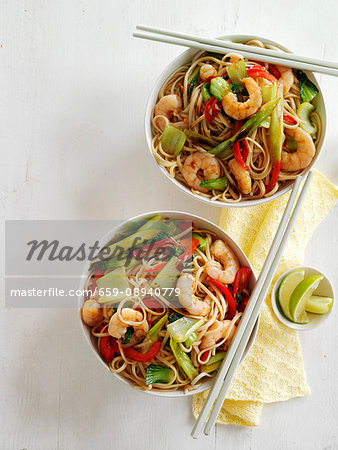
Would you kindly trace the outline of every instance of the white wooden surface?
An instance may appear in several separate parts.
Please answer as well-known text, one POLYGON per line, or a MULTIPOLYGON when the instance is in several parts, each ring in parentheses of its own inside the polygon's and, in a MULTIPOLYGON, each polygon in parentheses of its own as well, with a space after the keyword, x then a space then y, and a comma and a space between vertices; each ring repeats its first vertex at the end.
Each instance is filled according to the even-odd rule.
MULTIPOLYGON (((148 155, 143 132, 143 117, 146 100, 155 79, 166 64, 183 49, 134 39, 131 35, 136 22, 214 36, 233 32, 259 34, 281 42, 298 53, 338 60, 336 25, 338 5, 335 1, 241 0, 226 2, 220 0, 196 1, 59 0, 55 2, 39 0, 0 0, 0 81, 1 215, 3 219, 44 219, 125 218, 147 210, 165 208, 192 211, 216 221, 220 211, 189 199, 168 183, 148 155)), ((254 429, 230 426, 218 426, 212 436, 192 442, 190 431, 193 424, 190 398, 168 400, 147 396, 120 384, 97 363, 89 351, 78 326, 76 313, 62 310, 10 310, 3 307, 1 314, 1 393, 0 448, 5 450, 20 449, 38 450, 61 449, 223 449, 338 449, 337 424, 338 389, 337 384, 337 310, 322 328, 301 335, 306 371, 313 393, 308 397, 265 407, 259 427, 254 429)), ((317 230, 307 249, 306 262, 326 271, 337 288, 337 243, 338 211, 337 207, 317 230)), ((336 79, 321 76, 320 81, 327 99, 328 130, 325 148, 317 167, 338 184, 337 122, 338 83, 336 79)))

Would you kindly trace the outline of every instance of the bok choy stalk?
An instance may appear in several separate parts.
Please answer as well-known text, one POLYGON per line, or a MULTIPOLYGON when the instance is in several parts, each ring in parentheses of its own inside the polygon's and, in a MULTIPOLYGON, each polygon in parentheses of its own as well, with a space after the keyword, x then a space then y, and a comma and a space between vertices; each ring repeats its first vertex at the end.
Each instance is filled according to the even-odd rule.
POLYGON ((283 107, 282 103, 283 93, 283 86, 275 84, 272 86, 268 86, 263 89, 263 99, 274 101, 278 100, 279 102, 272 112, 271 115, 271 121, 269 129, 268 143, 271 157, 272 167, 269 184, 266 187, 266 192, 271 191, 275 185, 277 181, 281 166, 281 155, 284 138, 283 128, 284 130, 283 117, 283 107))
POLYGON ((161 330, 166 322, 168 318, 168 314, 165 314, 154 326, 150 328, 145 339, 145 340, 150 339, 154 344, 157 340, 158 335, 161 330))
POLYGON ((244 84, 242 81, 242 79, 247 77, 246 67, 244 59, 242 59, 228 67, 227 70, 229 76, 233 86, 234 87, 236 92, 238 92, 244 88, 244 84))
POLYGON ((187 348, 191 346, 197 339, 197 334, 198 333, 194 332, 184 341, 184 344, 187 348))
POLYGON ((194 140, 200 141, 214 146, 217 145, 217 141, 209 137, 194 131, 189 129, 185 129, 187 130, 184 130, 184 135, 185 133, 186 137, 191 139, 194 140))
POLYGON ((204 322, 204 318, 198 319, 194 319, 186 317, 183 317, 168 325, 167 328, 169 335, 177 342, 182 342, 186 341, 191 334, 197 330, 202 326, 204 322))
POLYGON ((203 366, 201 370, 206 373, 210 373, 219 368, 225 356, 226 352, 220 352, 215 355, 211 357, 207 364, 203 365, 203 366))
POLYGON ((224 191, 227 186, 227 178, 225 177, 219 177, 221 178, 206 180, 202 180, 200 184, 200 187, 220 191, 224 191))
POLYGON ((216 77, 211 80, 210 85, 210 92, 217 100, 221 101, 226 95, 230 90, 230 84, 221 77, 216 77))
POLYGON ((311 82, 303 71, 299 70, 296 71, 296 76, 299 82, 299 86, 301 102, 311 102, 312 99, 316 96, 319 91, 317 87, 311 82))
POLYGON ((186 140, 186 136, 184 132, 174 126, 167 125, 164 130, 162 136, 161 140, 161 144, 162 148, 165 152, 174 156, 178 156, 182 149, 184 145, 186 140))
POLYGON ((221 159, 225 158, 230 155, 231 155, 232 151, 231 147, 233 143, 237 142, 247 137, 269 117, 275 108, 280 102, 279 98, 268 102, 261 106, 255 115, 248 119, 246 121, 238 131, 238 132, 228 139, 224 141, 220 144, 208 152, 209 153, 217 155, 221 159))
POLYGON ((178 364, 189 378, 191 380, 193 380, 198 374, 198 373, 191 360, 187 354, 182 350, 176 341, 172 338, 170 340, 170 346, 173 354, 178 364))
POLYGON ((166 384, 172 382, 175 376, 174 372, 171 368, 153 364, 150 364, 147 369, 145 378, 145 382, 147 386, 155 383, 164 383, 166 384))

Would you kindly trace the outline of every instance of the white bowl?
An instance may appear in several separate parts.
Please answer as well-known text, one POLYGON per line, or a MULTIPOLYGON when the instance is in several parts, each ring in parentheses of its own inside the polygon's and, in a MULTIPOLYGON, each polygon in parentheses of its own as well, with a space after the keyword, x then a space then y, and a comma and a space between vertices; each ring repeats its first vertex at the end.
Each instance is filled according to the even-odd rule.
MULTIPOLYGON (((241 249, 236 242, 227 235, 222 229, 211 222, 195 215, 176 211, 155 211, 141 214, 125 221, 114 228, 101 239, 99 244, 100 248, 105 244, 123 228, 127 222, 141 220, 145 220, 157 214, 159 214, 170 219, 192 220, 195 226, 210 230, 216 234, 217 238, 221 239, 228 243, 236 255, 241 266, 246 266, 252 269, 250 263, 241 249)), ((213 377, 201 382, 196 389, 185 394, 182 390, 175 391, 161 392, 149 390, 143 391, 149 394, 165 397, 179 397, 202 392, 210 388, 213 382, 213 377)), ((89 327, 82 322, 80 309, 84 301, 83 297, 78 297, 79 317, 82 329, 89 345, 99 361, 110 372, 108 366, 102 359, 98 351, 97 340, 92 334, 89 327)), ((258 329, 258 319, 251 335, 242 358, 244 359, 253 343, 258 329)), ((89 268, 91 262, 87 262, 83 274, 80 289, 83 291, 89 268)), ((248 287, 251 292, 257 282, 252 273, 248 287)), ((118 374, 112 374, 121 381, 133 387, 133 384, 118 374)))
MULTIPOLYGON (((224 202, 217 200, 213 201, 209 199, 196 194, 192 193, 190 189, 181 182, 171 177, 166 169, 158 164, 151 150, 152 135, 151 122, 152 111, 156 103, 159 91, 168 78, 180 67, 190 62, 198 50, 191 49, 184 52, 173 60, 164 70, 160 75, 151 93, 147 104, 145 116, 145 132, 149 150, 156 164, 165 176, 180 189, 192 197, 207 204, 222 207, 239 207, 254 206, 269 202, 291 190, 294 184, 292 180, 284 183, 282 187, 270 197, 253 200, 247 200, 239 202, 224 202)), ((322 124, 322 134, 317 145, 317 151, 315 156, 310 165, 303 171, 302 175, 305 175, 316 163, 322 147, 326 130, 326 113, 323 95, 316 77, 310 72, 305 71, 310 80, 314 82, 318 88, 319 92, 313 101, 317 111, 321 118, 322 124)), ((291 52, 287 48, 273 41, 258 36, 233 34, 220 37, 219 39, 242 43, 252 39, 258 39, 262 41, 266 44, 270 44, 279 47, 282 51, 291 52)))
POLYGON ((328 313, 323 315, 317 314, 307 313, 309 317, 309 323, 305 324, 300 324, 294 323, 286 318, 282 312, 277 297, 277 292, 282 281, 287 275, 296 270, 304 270, 306 277, 314 275, 321 275, 324 277, 317 288, 314 292, 314 295, 333 298, 334 303, 334 290, 328 278, 319 270, 311 267, 299 266, 291 269, 284 273, 276 282, 273 288, 271 297, 272 307, 275 314, 280 321, 281 322, 288 327, 300 331, 314 329, 323 323, 328 317, 330 315, 334 305, 333 305, 328 313))

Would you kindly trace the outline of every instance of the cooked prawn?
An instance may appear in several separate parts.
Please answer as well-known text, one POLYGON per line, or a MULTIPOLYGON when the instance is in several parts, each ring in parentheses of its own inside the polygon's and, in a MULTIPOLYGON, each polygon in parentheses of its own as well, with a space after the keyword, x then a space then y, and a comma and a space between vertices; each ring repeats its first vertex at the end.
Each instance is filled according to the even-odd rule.
POLYGON ((278 70, 281 75, 280 79, 279 77, 279 82, 282 84, 283 88, 283 93, 286 94, 290 89, 293 84, 294 80, 294 77, 292 69, 284 66, 276 65, 277 70, 278 70))
POLYGON ((210 76, 215 76, 217 72, 216 73, 216 69, 211 65, 209 64, 205 64, 201 66, 200 70, 199 75, 202 81, 206 81, 210 76))
POLYGON ((233 159, 229 161, 229 167, 231 171, 235 177, 237 181, 239 190, 244 194, 249 194, 251 191, 251 179, 249 171, 243 168, 236 160, 237 159, 233 159))
POLYGON ((246 118, 256 113, 262 103, 262 98, 261 91, 258 85, 254 79, 250 77, 241 79, 247 90, 249 95, 249 99, 244 102, 239 102, 235 93, 229 92, 222 100, 222 104, 223 108, 227 115, 237 120, 241 120, 246 118))
POLYGON ((310 134, 299 127, 294 129, 285 129, 285 133, 295 139, 298 145, 297 150, 293 152, 287 152, 284 150, 282 150, 281 169, 288 171, 297 171, 305 168, 309 166, 315 154, 316 150, 315 145, 312 138, 310 134))
POLYGON ((202 339, 200 347, 203 351, 203 349, 212 348, 217 342, 222 339, 227 339, 222 347, 226 349, 229 345, 236 331, 236 325, 231 323, 233 322, 229 320, 221 320, 223 321, 216 320, 207 331, 202 339))
POLYGON ((221 240, 216 240, 212 245, 210 249, 212 254, 220 261, 224 268, 220 268, 220 264, 216 261, 210 259, 205 265, 207 274, 212 278, 217 280, 225 284, 233 283, 237 272, 239 268, 239 264, 238 260, 236 256, 228 244, 221 240))
POLYGON ((101 308, 99 303, 93 298, 88 299, 90 300, 85 301, 81 312, 82 314, 82 318, 85 324, 91 327, 93 327, 99 323, 103 318, 103 313, 102 308, 101 308))
POLYGON ((191 187, 201 192, 206 193, 209 189, 204 188, 199 186, 201 182, 204 178, 206 180, 216 179, 220 177, 221 171, 219 161, 212 155, 206 153, 198 152, 194 152, 187 157, 181 169, 182 174, 187 184, 191 187), (203 171, 203 179, 199 176, 199 170, 203 171))
POLYGON ((174 125, 175 127, 182 128, 186 128, 186 122, 182 121, 171 123, 172 116, 180 111, 182 107, 182 100, 178 95, 174 94, 170 94, 164 96, 159 100, 155 106, 154 111, 155 119, 158 115, 158 117, 155 122, 162 132, 166 126, 170 124, 174 125))
POLYGON ((210 313, 211 306, 211 300, 209 296, 206 296, 204 300, 198 299, 194 293, 196 288, 195 279, 191 274, 184 273, 180 275, 177 281, 176 288, 179 289, 178 299, 181 305, 191 314, 204 316, 210 313))
POLYGON ((128 308, 123 308, 120 312, 121 320, 117 312, 110 318, 108 329, 108 333, 113 337, 120 339, 124 337, 129 327, 132 327, 134 330, 130 341, 127 346, 133 345, 143 339, 149 330, 148 322, 144 318, 142 313, 134 309, 128 308))

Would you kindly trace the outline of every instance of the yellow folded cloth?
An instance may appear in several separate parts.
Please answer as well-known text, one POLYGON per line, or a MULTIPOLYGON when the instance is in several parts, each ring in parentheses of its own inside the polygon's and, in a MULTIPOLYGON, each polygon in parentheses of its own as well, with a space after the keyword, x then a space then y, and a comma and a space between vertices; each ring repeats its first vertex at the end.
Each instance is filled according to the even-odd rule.
MULTIPOLYGON (((261 311, 258 333, 250 352, 238 369, 230 387, 217 421, 224 424, 235 424, 249 426, 258 426, 263 404, 304 396, 310 394, 310 389, 306 382, 298 333, 280 323, 274 314, 271 305, 271 287, 261 311)), ((289 193, 274 201, 263 205, 243 209, 223 208, 220 219, 220 225, 239 245, 247 256, 256 274, 261 270, 287 202, 289 193)), ((274 281, 287 270, 301 264, 305 247, 315 228, 334 205, 338 195, 338 188, 331 184, 323 175, 315 170, 315 175, 275 275, 274 281)), ((193 396, 193 414, 197 419, 208 392, 193 396)))

